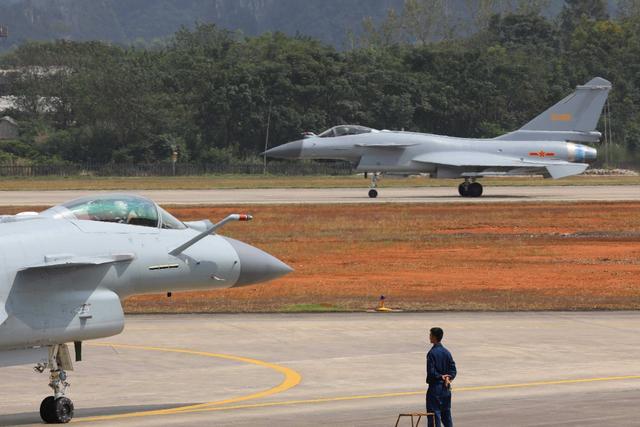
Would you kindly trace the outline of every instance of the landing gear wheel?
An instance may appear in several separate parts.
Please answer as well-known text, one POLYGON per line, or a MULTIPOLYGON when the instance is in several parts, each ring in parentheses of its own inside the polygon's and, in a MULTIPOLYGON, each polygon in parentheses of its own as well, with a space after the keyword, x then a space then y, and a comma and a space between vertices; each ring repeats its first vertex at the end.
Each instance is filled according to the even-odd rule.
POLYGON ((469 185, 468 190, 468 195, 471 197, 479 197, 482 195, 483 189, 482 185, 478 182, 474 182, 469 185))
POLYGON ((66 423, 70 422, 73 417, 74 413, 74 406, 72 401, 68 398, 64 397, 61 397, 55 400, 55 409, 56 423, 66 423))
POLYGON ((55 400, 53 396, 48 396, 41 402, 40 409, 40 415, 42 420, 46 423, 54 423, 54 419, 51 417, 54 411, 53 407, 54 407, 55 400))
POLYGON ((468 189, 466 185, 465 187, 465 183, 461 183, 458 188, 458 189, 460 196, 464 197, 468 196, 468 189))
MULTIPOLYGON (((379 178, 381 178, 381 174, 376 172, 370 174, 371 176, 371 182, 369 187, 370 189, 367 195, 371 198, 375 198, 379 195, 376 189, 379 178)), ((365 174, 366 178, 367 174, 365 174)))
POLYGON ((53 423, 58 424, 69 423, 73 417, 74 413, 74 406, 71 400, 65 397, 61 397, 55 400, 53 396, 49 396, 42 401, 40 411, 41 418, 47 423, 53 423))

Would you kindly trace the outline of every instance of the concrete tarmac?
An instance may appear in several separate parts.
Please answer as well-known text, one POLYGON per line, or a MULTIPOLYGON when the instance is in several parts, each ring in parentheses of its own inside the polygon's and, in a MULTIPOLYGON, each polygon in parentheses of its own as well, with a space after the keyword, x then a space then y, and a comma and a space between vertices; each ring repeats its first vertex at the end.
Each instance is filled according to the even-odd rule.
MULTIPOLYGON (((76 420, 82 424, 118 426, 393 426, 399 412, 422 411, 424 402, 424 378, 427 329, 437 325, 445 328, 445 344, 453 353, 460 373, 454 384, 453 410, 456 426, 640 426, 640 312, 529 312, 525 313, 429 313, 273 314, 128 316, 126 330, 116 337, 86 343, 84 359, 71 374, 69 395, 76 405, 76 420)), ((0 390, 0 425, 39 425, 39 401, 48 394, 47 375, 34 373, 30 366, 2 368, 3 386, 0 390)))
MULTIPOLYGON (((474 203, 564 201, 640 201, 640 186, 633 185, 606 186, 513 186, 501 187, 484 186, 484 196, 477 198, 462 198, 457 193, 456 187, 379 188, 379 197, 374 199, 368 198, 368 188, 290 189, 223 189, 201 190, 150 190, 133 192, 150 198, 160 204, 178 205, 183 204, 198 205, 251 204, 332 203, 435 203, 470 202, 474 203)), ((72 190, 63 191, 0 191, 0 206, 32 206, 53 205, 95 193, 111 193, 115 191, 102 191, 96 192, 72 190)))

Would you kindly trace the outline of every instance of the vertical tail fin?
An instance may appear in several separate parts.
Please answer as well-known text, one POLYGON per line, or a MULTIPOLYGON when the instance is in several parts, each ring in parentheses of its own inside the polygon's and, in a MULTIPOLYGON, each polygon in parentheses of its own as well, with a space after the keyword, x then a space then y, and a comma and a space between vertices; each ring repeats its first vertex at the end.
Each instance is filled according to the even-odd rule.
POLYGON ((521 130, 544 131, 572 131, 589 132, 595 130, 599 118, 611 87, 611 83, 600 77, 596 77, 584 85, 576 87, 576 91, 548 109, 522 127, 521 130))
POLYGON ((596 77, 584 85, 577 86, 575 91, 514 132, 498 137, 498 139, 514 139, 518 140, 541 139, 562 139, 592 142, 599 140, 600 134, 594 131, 611 87, 611 83, 603 78, 596 77))

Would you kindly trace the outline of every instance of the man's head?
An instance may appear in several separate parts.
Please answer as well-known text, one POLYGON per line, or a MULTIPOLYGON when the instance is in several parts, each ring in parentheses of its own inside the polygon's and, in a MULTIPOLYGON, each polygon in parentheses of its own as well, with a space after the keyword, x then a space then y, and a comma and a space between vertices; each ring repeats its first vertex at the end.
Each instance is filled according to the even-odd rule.
POLYGON ((436 327, 434 327, 430 329, 430 333, 429 337, 432 344, 440 343, 443 337, 444 333, 442 328, 436 327))

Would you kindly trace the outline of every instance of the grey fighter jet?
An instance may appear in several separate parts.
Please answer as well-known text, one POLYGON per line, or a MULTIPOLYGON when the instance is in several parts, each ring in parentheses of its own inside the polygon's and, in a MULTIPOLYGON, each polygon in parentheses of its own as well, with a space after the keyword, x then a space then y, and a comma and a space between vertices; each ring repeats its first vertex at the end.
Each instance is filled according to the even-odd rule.
POLYGON ((0 359, 0 367, 33 363, 39 372, 50 371, 49 385, 55 393, 41 401, 40 415, 46 423, 66 423, 73 417, 73 403, 65 394, 68 371, 72 370, 73 362, 67 343, 74 342, 76 362, 80 360, 83 341, 119 334, 125 326, 121 299, 134 294, 220 288, 246 285, 270 280, 293 271, 287 265, 270 255, 250 245, 215 234, 220 227, 230 221, 245 221, 252 218, 248 215, 231 215, 214 225, 211 221, 181 222, 150 200, 137 196, 116 194, 82 198, 59 205, 39 213, 32 212, 0 217, 0 359))
POLYGON ((483 187, 476 179, 489 176, 507 176, 541 174, 546 177, 559 178, 582 173, 596 157, 597 150, 580 143, 594 143, 600 141, 601 133, 595 129, 612 83, 598 76, 582 86, 578 86, 574 92, 517 130, 492 139, 461 138, 420 133, 379 130, 353 125, 336 126, 318 135, 306 132, 303 139, 283 144, 264 152, 269 157, 289 159, 335 159, 348 161, 355 165, 356 171, 371 175, 370 197, 377 197, 377 180, 382 173, 403 174, 425 173, 434 178, 461 178, 465 181, 459 185, 459 195, 467 197, 477 197, 482 195, 483 187))

